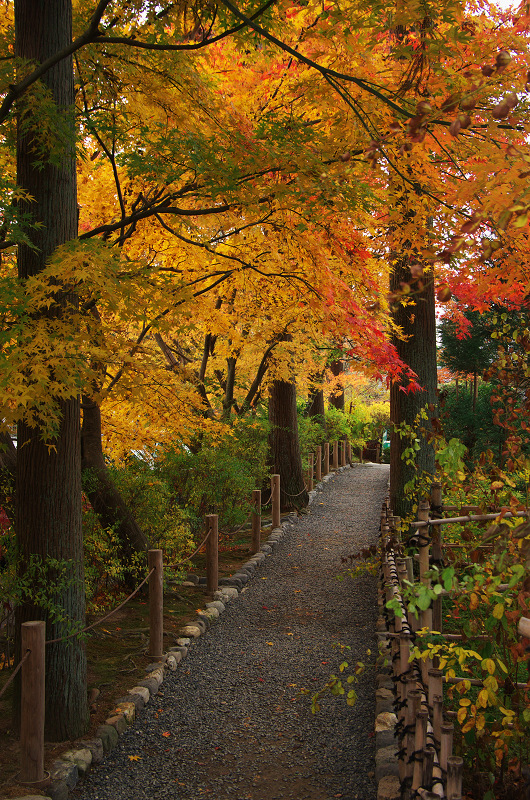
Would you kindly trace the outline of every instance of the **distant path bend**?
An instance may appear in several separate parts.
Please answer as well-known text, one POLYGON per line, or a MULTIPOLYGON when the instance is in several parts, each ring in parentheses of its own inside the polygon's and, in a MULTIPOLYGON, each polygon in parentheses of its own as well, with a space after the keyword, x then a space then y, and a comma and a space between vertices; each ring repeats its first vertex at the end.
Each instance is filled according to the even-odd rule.
POLYGON ((188 656, 164 682, 160 691, 142 712, 136 725, 120 738, 118 745, 73 793, 78 800, 310 800, 376 800, 374 718, 375 669, 369 667, 356 687, 359 697, 353 709, 339 696, 324 700, 319 715, 311 715, 309 698, 298 695, 301 686, 313 690, 322 687, 341 662, 374 661, 376 646, 375 629, 377 613, 376 579, 366 574, 356 578, 336 579, 345 568, 340 559, 376 542, 381 504, 387 491, 388 469, 387 465, 356 465, 334 476, 254 576, 247 587, 203 637, 192 644, 188 656), (351 647, 342 653, 337 643, 351 647))

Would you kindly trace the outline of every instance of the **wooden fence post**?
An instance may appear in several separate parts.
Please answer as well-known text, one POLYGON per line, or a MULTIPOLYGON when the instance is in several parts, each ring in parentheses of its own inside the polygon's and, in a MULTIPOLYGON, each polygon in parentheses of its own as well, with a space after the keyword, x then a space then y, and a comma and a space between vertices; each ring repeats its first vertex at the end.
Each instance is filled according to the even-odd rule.
POLYGON ((44 779, 44 730, 45 708, 45 621, 30 621, 21 624, 22 657, 29 650, 30 654, 21 667, 21 733, 20 737, 21 759, 20 780, 27 782, 37 782, 44 779))
POLYGON ((310 453, 308 457, 308 471, 307 475, 308 481, 307 491, 312 491, 314 487, 314 481, 313 477, 314 471, 314 454, 310 453))
POLYGON ((148 551, 148 567, 149 571, 154 570, 150 575, 148 584, 149 588, 149 620, 150 626, 148 655, 156 659, 161 659, 163 655, 163 553, 161 549, 152 549, 148 551))
MULTIPOLYGON (((435 564, 441 564, 443 558, 442 535, 442 525, 432 526, 431 532, 432 548, 432 556, 435 564)), ((438 482, 434 482, 431 486, 431 516, 433 519, 442 517, 442 484, 438 482)), ((433 601, 432 622, 433 630, 442 633, 443 620, 442 607, 442 598, 438 597, 433 601)))
POLYGON ((272 513, 272 530, 281 526, 281 518, 280 507, 281 501, 280 494, 281 490, 280 481, 280 474, 273 474, 271 477, 271 491, 272 513))
POLYGON ((334 470, 337 470, 339 465, 338 452, 338 441, 334 441, 333 443, 332 454, 332 466, 334 470))
POLYGON ((441 733, 443 721, 443 700, 441 695, 435 695, 433 699, 433 722, 432 724, 435 741, 440 742, 441 740, 441 733))
POLYGON ((417 689, 410 689, 408 696, 408 702, 405 711, 405 722, 406 730, 404 747, 406 747, 407 755, 405 763, 405 777, 411 780, 413 776, 414 768, 414 764, 412 757, 415 750, 415 728, 417 715, 420 711, 421 707, 421 691, 417 689))
MULTIPOLYGON (((428 540, 430 531, 428 527, 419 528, 418 535, 424 540, 419 542, 419 566, 420 582, 429 588, 431 584, 430 578, 425 575, 429 570, 430 543, 428 540)), ((419 503, 418 520, 427 522, 429 518, 430 504, 424 501, 419 503)), ((432 631, 432 606, 421 613, 421 621, 422 627, 426 627, 432 631)))
POLYGON ((440 754, 440 766, 443 771, 447 771, 448 764, 448 760, 452 755, 453 744, 454 726, 452 723, 445 723, 441 725, 440 754))
POLYGON ((210 532, 206 544, 206 566, 207 592, 214 593, 218 588, 218 515, 214 514, 206 515, 207 524, 210 532))
POLYGON ((318 444, 316 451, 316 479, 317 483, 321 481, 322 477, 322 446, 318 444))
POLYGON ((438 669, 428 669, 428 704, 432 709, 434 706, 434 699, 436 696, 443 697, 443 672, 438 669))
POLYGON ((254 554, 260 550, 261 542, 261 490, 257 489, 252 491, 252 504, 253 508, 252 513, 252 534, 251 553, 254 554))
POLYGON ((427 745, 423 750, 423 763, 422 786, 430 786, 432 782, 435 752, 435 748, 431 745, 427 745))
POLYGON ((426 742, 428 711, 423 709, 417 712, 415 721, 414 742, 414 748, 415 760, 413 766, 412 788, 413 792, 421 787, 423 774, 423 752, 426 742))
POLYGON ((461 757, 455 756, 450 756, 447 760, 447 787, 446 792, 448 798, 457 797, 461 797, 462 791, 462 782, 463 760, 461 757))
POLYGON ((329 474, 330 470, 330 445, 328 441, 324 445, 324 475, 329 474))
POLYGON ((433 511, 438 512, 442 505, 442 484, 439 482, 433 482, 431 485, 431 490, 430 494, 433 511))

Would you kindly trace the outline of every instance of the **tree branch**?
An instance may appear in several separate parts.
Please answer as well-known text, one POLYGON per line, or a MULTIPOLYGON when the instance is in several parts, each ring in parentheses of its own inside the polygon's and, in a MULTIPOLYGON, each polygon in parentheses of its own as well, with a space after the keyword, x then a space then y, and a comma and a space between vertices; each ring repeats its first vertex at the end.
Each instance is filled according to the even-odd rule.
POLYGON ((86 31, 74 40, 71 44, 59 51, 36 67, 33 71, 17 84, 11 85, 0 107, 0 124, 6 119, 14 102, 32 85, 44 75, 53 66, 74 53, 85 45, 97 40, 99 33, 99 24, 104 13, 111 0, 100 0, 93 14, 86 31))
POLYGON ((297 60, 316 70, 324 77, 331 77, 353 83, 366 92, 376 97, 401 115, 408 118, 412 118, 415 115, 403 108, 384 95, 367 82, 361 79, 342 73, 336 71, 323 66, 301 54, 295 49, 278 39, 263 28, 252 21, 252 19, 247 17, 235 6, 228 0, 222 0, 223 5, 231 11, 237 18, 242 20, 249 27, 285 52, 287 52, 297 60))
POLYGON ((133 214, 117 222, 99 226, 79 236, 80 241, 101 234, 109 234, 126 226, 135 225, 137 222, 159 214, 172 214, 178 216, 203 216, 212 215, 229 211, 234 205, 228 204, 200 209, 185 209, 166 205, 164 203, 133 214))

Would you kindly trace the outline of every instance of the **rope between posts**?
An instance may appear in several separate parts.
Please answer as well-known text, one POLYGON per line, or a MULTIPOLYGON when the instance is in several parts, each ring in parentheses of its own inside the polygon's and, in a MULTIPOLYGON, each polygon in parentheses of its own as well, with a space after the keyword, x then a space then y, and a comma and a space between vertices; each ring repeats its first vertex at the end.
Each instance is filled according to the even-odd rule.
POLYGON ((0 699, 8 688, 21 668, 24 663, 31 653, 31 649, 28 649, 25 654, 21 659, 19 663, 10 677, 0 692, 0 699))
POLYGON ((252 517, 256 510, 253 508, 239 527, 234 530, 228 531, 219 531, 219 535, 230 536, 234 536, 239 533, 252 517))
POLYGON ((104 616, 80 631, 75 632, 66 636, 46 641, 45 644, 48 645, 61 642, 80 635, 94 628, 104 622, 118 611, 138 593, 148 580, 151 575, 155 570, 154 566, 144 579, 129 596, 116 607, 104 616))
POLYGON ((307 489, 304 485, 304 489, 299 492, 300 493, 295 494, 291 494, 287 493, 284 489, 281 488, 281 492, 286 496, 290 498, 294 498, 298 497, 304 493, 305 492, 307 492, 307 489))
POLYGON ((198 554, 207 541, 211 533, 212 529, 210 524, 208 532, 203 540, 196 550, 192 554, 177 562, 173 564, 166 565, 166 568, 175 568, 180 566, 184 563, 190 560, 198 554))

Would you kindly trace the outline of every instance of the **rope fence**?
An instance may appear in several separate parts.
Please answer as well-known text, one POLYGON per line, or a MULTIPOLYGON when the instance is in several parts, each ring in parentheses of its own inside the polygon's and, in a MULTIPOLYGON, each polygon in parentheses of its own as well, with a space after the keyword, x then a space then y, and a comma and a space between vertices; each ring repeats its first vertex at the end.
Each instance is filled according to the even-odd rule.
POLYGON ((45 644, 48 645, 54 644, 65 641, 71 638, 78 637, 100 625, 116 613, 127 604, 130 600, 134 598, 148 581, 151 574, 155 570, 151 569, 145 578, 128 597, 117 606, 101 618, 92 623, 81 630, 64 636, 46 641, 45 644))
MULTIPOLYGON (((402 595, 404 583, 414 584, 414 560, 419 562, 418 580, 430 589, 429 571, 432 564, 444 565, 441 529, 443 525, 474 521, 485 521, 505 516, 529 517, 529 512, 502 512, 441 518, 441 484, 432 484, 432 503, 420 502, 417 521, 411 525, 415 532, 403 542, 401 536, 401 519, 393 515, 387 500, 383 505, 381 516, 381 590, 389 644, 397 721, 395 732, 399 745, 399 774, 402 798, 447 798, 451 800, 462 800, 463 759, 453 755, 454 727, 451 720, 455 712, 443 712, 443 685, 467 681, 474 686, 483 686, 483 680, 461 676, 447 677, 437 667, 439 659, 410 658, 419 627, 443 634, 442 596, 452 593, 444 589, 426 609, 421 610, 419 620, 407 608, 402 595), (405 555, 403 545, 416 547, 417 556, 405 555), (390 600, 400 613, 390 611, 386 605, 390 600)), ((523 617, 518 624, 521 636, 530 636, 530 621, 523 617)), ((459 634, 444 634, 449 641, 461 641, 464 637, 459 634)), ((527 688, 526 682, 516 688, 527 688)))
POLYGON ((6 683, 0 691, 0 698, 2 697, 9 687, 22 667, 25 661, 30 655, 30 651, 28 650, 15 668, 9 679, 8 679, 6 683))
MULTIPOLYGON (((162 550, 148 550, 148 572, 144 579, 126 598, 110 611, 87 626, 60 637, 45 640, 46 622, 39 620, 24 622, 21 627, 22 650, 24 654, 0 692, 0 699, 6 692, 20 671, 22 672, 21 687, 21 768, 18 778, 23 782, 38 782, 44 779, 44 711, 45 689, 45 656, 46 648, 84 635, 99 626, 126 606, 141 590, 145 585, 149 584, 149 638, 148 655, 157 660, 163 659, 163 590, 164 568, 162 550)), ((218 517, 215 513, 206 516, 206 534, 199 545, 192 554, 165 567, 174 569, 191 560, 206 547, 206 591, 213 594, 217 590, 219 581, 218 548, 219 536, 218 517)), ((252 520, 251 552, 257 554, 261 545, 261 516, 262 504, 261 491, 256 489, 252 494, 252 510, 243 524, 232 535, 240 531, 248 520, 252 520)), ((289 495, 280 487, 280 475, 272 474, 270 480, 270 495, 266 505, 272 508, 272 529, 281 526, 280 502, 282 493, 289 497, 296 497, 306 492, 306 487, 297 495, 289 495)), ((312 483, 315 467, 317 480, 329 472, 329 442, 323 449, 319 446, 315 457, 311 456, 310 462, 312 483)), ((341 460, 344 465, 348 448, 345 442, 342 452, 341 460)))
POLYGON ((186 562, 194 558, 202 549, 206 543, 209 537, 211 532, 211 528, 209 528, 206 535, 200 544, 192 554, 184 558, 179 561, 172 564, 166 565, 166 568, 178 568, 186 562))

